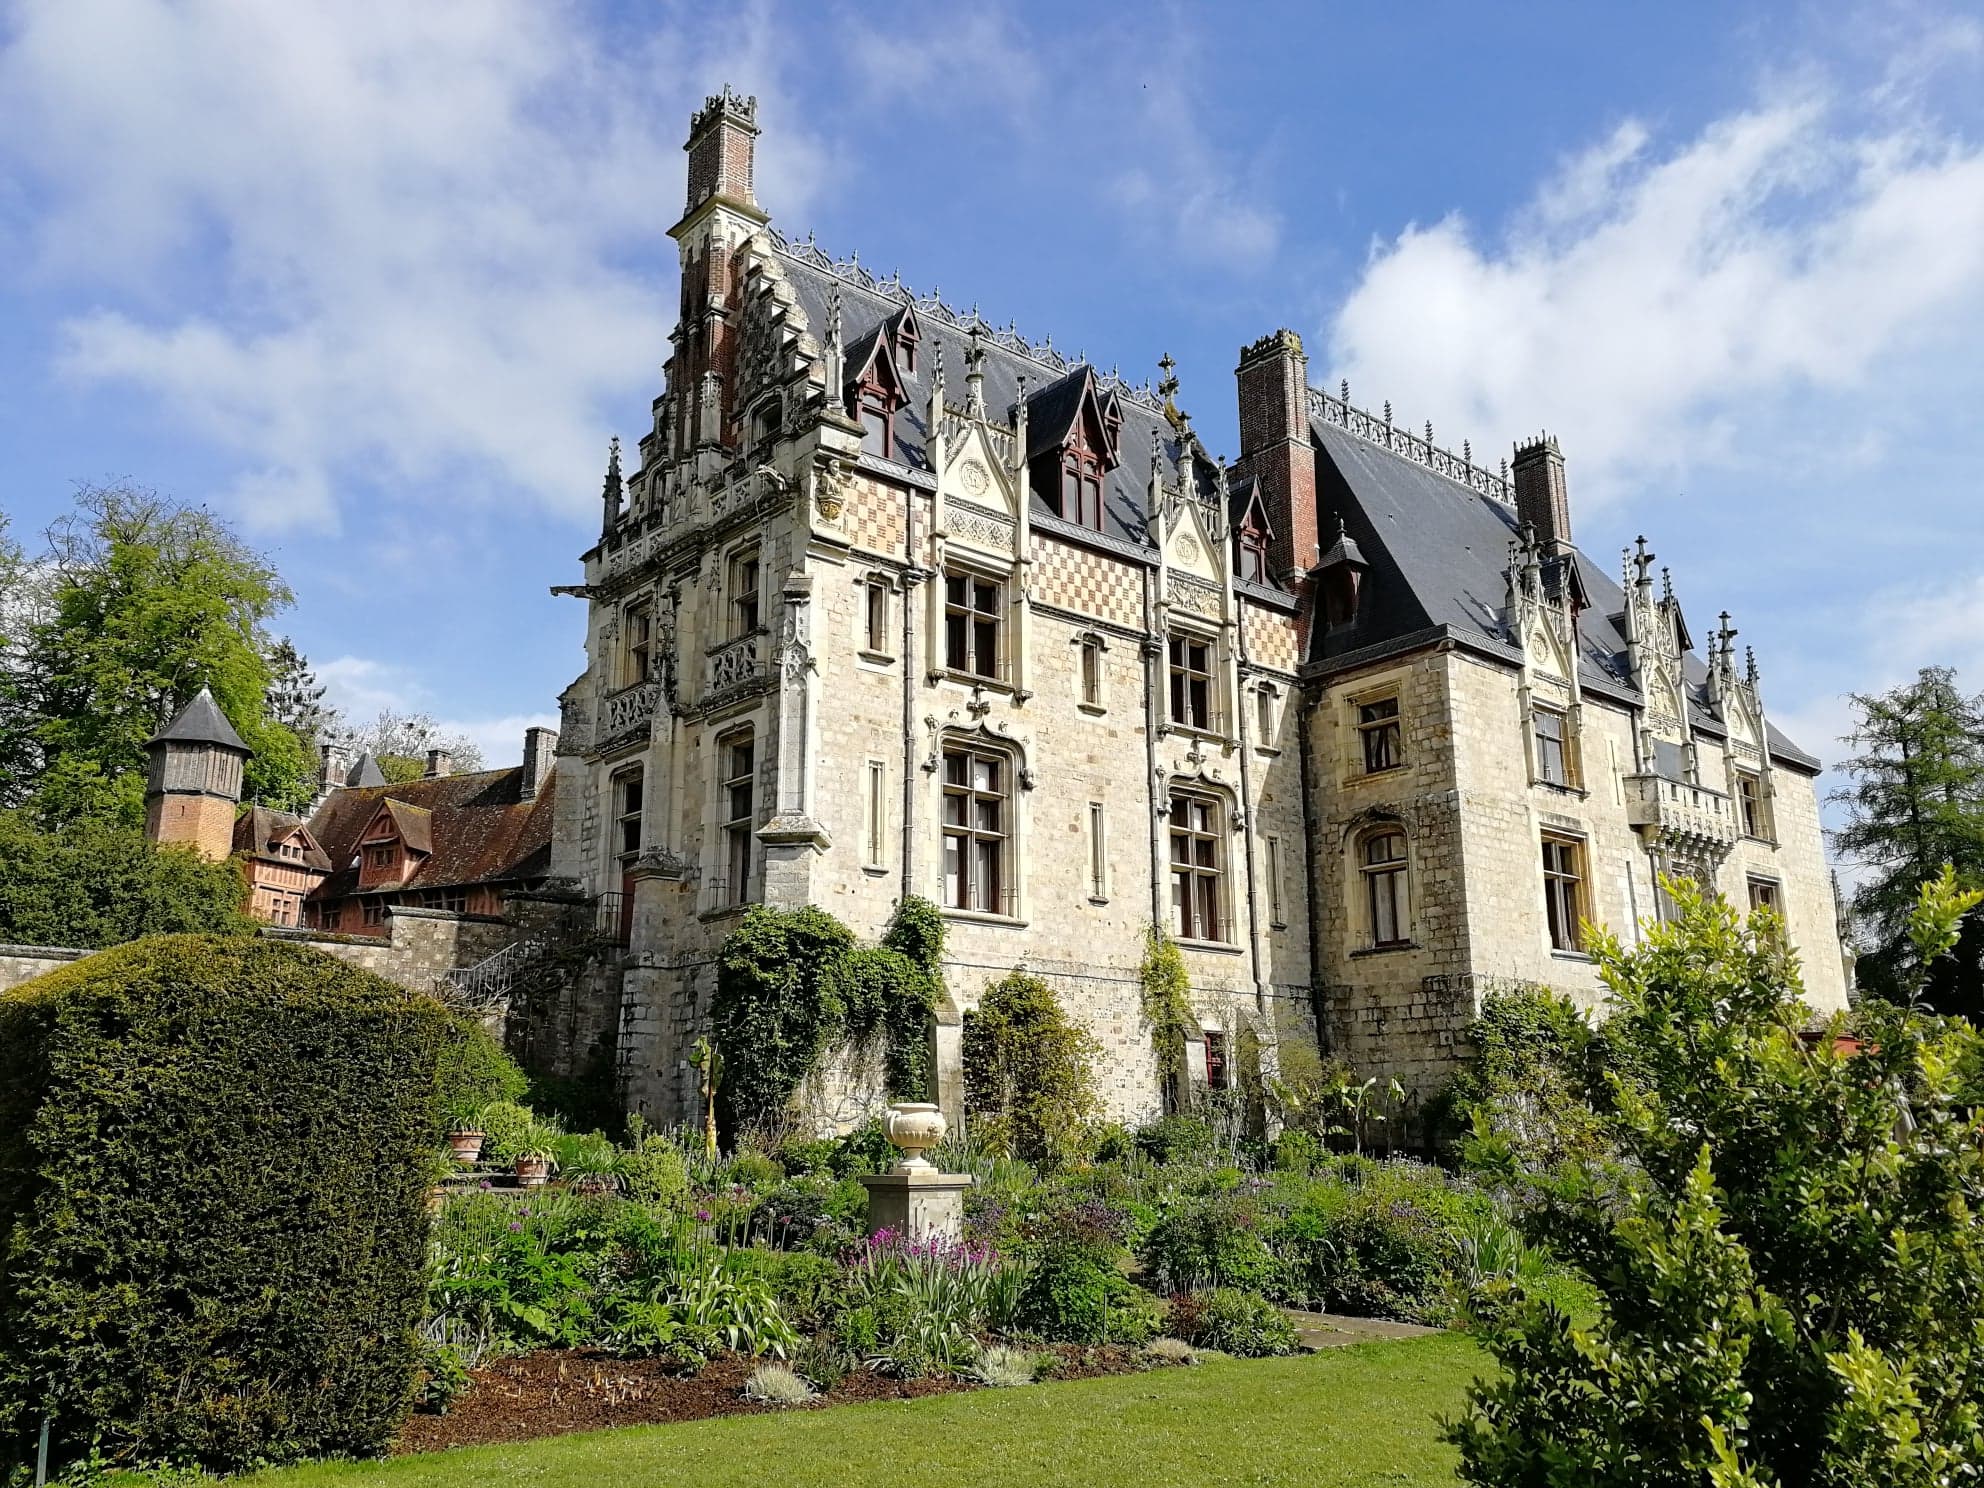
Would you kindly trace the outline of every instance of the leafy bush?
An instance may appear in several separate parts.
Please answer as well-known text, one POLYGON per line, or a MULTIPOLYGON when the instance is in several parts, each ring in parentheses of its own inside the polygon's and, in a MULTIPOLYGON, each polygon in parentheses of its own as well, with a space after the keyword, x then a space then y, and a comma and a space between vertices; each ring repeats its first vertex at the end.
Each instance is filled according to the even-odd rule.
POLYGON ((1300 1346, 1292 1323, 1280 1309, 1257 1293, 1235 1288, 1217 1288, 1204 1294, 1175 1298, 1168 1319, 1171 1332, 1188 1343, 1243 1357, 1266 1357, 1293 1354, 1300 1346))
POLYGON ((719 949, 717 991, 711 1007, 712 1036, 727 1064, 720 1096, 731 1128, 777 1116, 831 1049, 882 1042, 892 1092, 921 1095, 927 1081, 925 1032, 939 992, 943 919, 928 902, 911 896, 902 902, 881 947, 861 948, 848 928, 828 913, 811 906, 788 910, 761 906, 749 909, 719 949))
POLYGON ((1063 1246, 1050 1249, 1037 1260, 1028 1274, 1015 1319, 1021 1330, 1050 1340, 1097 1344, 1111 1341, 1141 1342, 1156 1331, 1145 1311, 1134 1305, 1135 1289, 1120 1272, 1082 1246, 1063 1246))
POLYGON ((1176 1366, 1191 1366, 1200 1362, 1197 1353, 1185 1340, 1164 1335, 1153 1339, 1144 1346, 1143 1353, 1146 1360, 1152 1364, 1176 1366))
POLYGON ((540 1125, 537 1116, 529 1107, 510 1101, 495 1101, 483 1107, 479 1120, 485 1135, 483 1153, 486 1158, 501 1163, 511 1162, 529 1146, 540 1125))
POLYGON ((769 1288, 783 1315, 802 1331, 814 1331, 827 1324, 848 1306, 848 1285, 844 1269, 829 1258, 812 1252, 747 1249, 732 1252, 733 1262, 741 1271, 761 1278, 769 1288))
POLYGON ((1008 1345, 994 1344, 982 1348, 971 1367, 972 1374, 982 1384, 997 1388, 1005 1388, 1029 1385, 1035 1381, 1040 1361, 1034 1353, 1008 1345))
POLYGON ((1093 1036, 1066 1017, 1051 987, 1039 978, 1017 971, 988 987, 977 1008, 963 1016, 962 1047, 967 1112, 978 1141, 1031 1162, 1061 1160, 1079 1147, 1083 1125, 1096 1106, 1093 1066, 1100 1048, 1093 1036))
POLYGON ((1259 1228, 1260 1218, 1255 1205, 1227 1196, 1187 1199, 1177 1204, 1154 1225, 1139 1252, 1143 1268, 1153 1283, 1167 1291, 1189 1292, 1215 1286, 1235 1286, 1258 1290, 1276 1290, 1282 1266, 1259 1228))
POLYGON ((245 913, 246 889, 238 867, 231 862, 210 862, 188 847, 154 845, 140 829, 87 818, 52 832, 42 832, 17 811, 0 811, 0 942, 90 948, 118 945, 149 935, 187 933, 247 933, 255 926, 245 913))
POLYGON ((1166 1116, 1141 1128, 1135 1138, 1138 1150, 1152 1161, 1162 1165, 1211 1163, 1220 1147, 1217 1134, 1203 1115, 1180 1113, 1166 1116))
POLYGON ((514 1103, 522 1099, 528 1086, 528 1077, 491 1034, 475 1019, 456 1016, 449 1019, 446 1039, 442 1045, 436 1079, 436 1102, 438 1118, 446 1129, 462 1129, 481 1121, 486 1107, 499 1102, 514 1103))
POLYGON ((1168 1081, 1178 1081, 1183 1074, 1188 1039, 1197 1026, 1189 1000, 1190 983, 1186 965, 1178 946, 1162 925, 1153 923, 1145 929, 1145 952, 1139 968, 1140 1010, 1150 1029, 1162 1076, 1168 1081))
POLYGON ((630 1123, 630 1142, 618 1159, 617 1172, 627 1197, 642 1204, 661 1205, 673 1203, 688 1189, 688 1165, 683 1153, 664 1135, 630 1123))
POLYGON ((1589 1100, 1595 1065, 1604 1045, 1579 1007, 1568 998, 1540 986, 1491 992, 1484 1000, 1480 1017, 1468 1030, 1471 1055, 1428 1112, 1430 1124, 1438 1138, 1464 1145, 1489 1144, 1475 1155, 1478 1161, 1503 1156, 1531 1169, 1553 1170, 1569 1159, 1594 1156, 1599 1122, 1589 1100))
MULTIPOLYGON (((1984 1179, 1979 1110, 1960 1075, 1981 1041, 1969 1024, 1884 1012, 1857 1048, 1835 1043, 1839 1021, 1808 1045, 1796 967, 1774 918, 1740 921, 1729 905, 1670 883, 1680 914, 1631 952, 1605 936, 1592 949, 1614 1002, 1603 1138, 1621 1161, 1572 1172, 1532 1220, 1533 1232, 1594 1281, 1598 1316, 1577 1330, 1559 1309, 1533 1294, 1484 1330, 1503 1372, 1471 1389, 1469 1413, 1450 1427, 1467 1481, 1488 1486, 1559 1482, 1909 1488, 1975 1478, 1984 1351, 1984 1246, 1974 1212, 1984 1179)), ((1937 882, 1927 887, 1913 927, 1925 964, 1954 941, 1969 897, 1937 882)))
POLYGON ((19 1437, 44 1414, 99 1430, 108 1450, 229 1467, 314 1454, 375 1452, 393 1433, 410 1399, 423 1283, 435 1070, 448 1019, 439 1005, 315 950, 255 938, 159 937, 98 954, 0 996, 0 1386, 0 1440, 19 1437))

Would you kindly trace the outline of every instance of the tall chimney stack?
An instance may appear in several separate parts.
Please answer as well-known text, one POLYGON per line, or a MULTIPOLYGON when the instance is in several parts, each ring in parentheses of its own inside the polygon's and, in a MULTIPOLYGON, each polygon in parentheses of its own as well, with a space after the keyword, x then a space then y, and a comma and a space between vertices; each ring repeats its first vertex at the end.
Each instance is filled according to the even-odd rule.
POLYGON ((1256 478, 1274 535, 1269 557, 1273 577, 1284 580, 1307 574, 1318 562, 1320 544, 1316 500, 1315 458, 1307 414, 1307 362, 1299 334, 1282 328, 1242 350, 1237 370, 1240 434, 1239 473, 1256 478))
POLYGON ((1518 521, 1532 529, 1541 551, 1547 554, 1571 548, 1572 534, 1564 460, 1556 437, 1543 433, 1530 442, 1516 446, 1513 464, 1513 480, 1518 521))
POLYGON ((713 197, 754 209, 758 207, 754 189, 755 140, 760 132, 755 122, 756 96, 739 98, 725 85, 719 95, 707 97, 704 109, 694 115, 685 149, 689 156, 685 217, 713 197))
POLYGON ((427 751, 427 760, 424 778, 432 779, 446 777, 452 773, 452 755, 444 749, 432 748, 427 751))
POLYGON ((525 734, 520 795, 522 800, 529 801, 535 799, 553 772, 558 736, 556 731, 546 727, 534 726, 527 729, 525 734))

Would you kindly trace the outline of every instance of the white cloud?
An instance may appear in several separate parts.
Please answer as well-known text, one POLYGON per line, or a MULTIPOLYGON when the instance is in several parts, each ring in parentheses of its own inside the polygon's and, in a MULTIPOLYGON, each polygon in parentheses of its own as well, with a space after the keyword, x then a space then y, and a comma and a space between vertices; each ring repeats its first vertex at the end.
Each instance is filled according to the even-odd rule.
MULTIPOLYGON (((386 709, 400 714, 433 712, 434 700, 431 691, 414 671, 398 664, 346 654, 312 666, 318 680, 325 688, 326 700, 354 724, 366 724, 386 709)), ((438 736, 466 736, 481 752, 486 767, 493 768, 521 761, 524 732, 528 727, 559 727, 559 718, 555 712, 435 717, 438 736)))
POLYGON ((58 364, 75 379, 140 388, 164 414, 240 458, 231 504, 260 525, 334 525, 343 483, 431 484, 457 500, 532 498, 574 514, 589 508, 608 430, 637 413, 658 385, 671 304, 664 233, 679 202, 682 134, 709 81, 724 77, 762 94, 761 179, 785 206, 803 206, 819 160, 779 92, 780 31, 760 8, 728 13, 704 35, 659 26, 630 49, 610 50, 573 8, 516 0, 290 1, 266 8, 209 0, 43 0, 23 7, 0 57, 0 154, 35 181, 38 272, 104 298, 64 327, 58 364))
MULTIPOLYGON (((1944 336, 1956 356, 1975 356, 1954 328, 1984 329, 1984 148, 1915 119, 1850 125, 1845 103, 1809 91, 1721 120, 1661 154, 1647 125, 1631 120, 1556 171, 1498 241, 1486 241, 1458 215, 1380 243, 1329 330, 1334 369, 1370 398, 1412 398, 1407 418, 1434 417, 1441 428, 1506 439, 1546 426, 1561 431, 1579 472, 1580 504, 1662 485, 1691 463, 1732 459, 1734 435, 1760 403, 1865 386, 1888 358, 1944 336)), ((1868 449, 1868 430, 1817 428, 1809 436, 1845 455, 1868 449)))

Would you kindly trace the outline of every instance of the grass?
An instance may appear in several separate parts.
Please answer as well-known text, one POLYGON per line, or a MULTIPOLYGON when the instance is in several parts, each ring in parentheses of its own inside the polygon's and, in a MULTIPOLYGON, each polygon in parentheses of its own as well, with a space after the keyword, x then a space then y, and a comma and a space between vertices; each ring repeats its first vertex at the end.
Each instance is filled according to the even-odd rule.
POLYGON ((1079 1382, 564 1436, 522 1445, 472 1448, 374 1463, 324 1463, 265 1473, 242 1481, 263 1488, 478 1488, 490 1482, 527 1483, 536 1488, 640 1488, 653 1484, 694 1483, 700 1488, 774 1484, 781 1488, 890 1488, 927 1483, 969 1488, 1161 1488, 1199 1484, 1452 1485, 1456 1454, 1438 1440, 1436 1417, 1458 1411, 1464 1387, 1488 1362, 1476 1345, 1459 1335, 1437 1335, 1268 1361, 1213 1360, 1201 1366, 1079 1382))

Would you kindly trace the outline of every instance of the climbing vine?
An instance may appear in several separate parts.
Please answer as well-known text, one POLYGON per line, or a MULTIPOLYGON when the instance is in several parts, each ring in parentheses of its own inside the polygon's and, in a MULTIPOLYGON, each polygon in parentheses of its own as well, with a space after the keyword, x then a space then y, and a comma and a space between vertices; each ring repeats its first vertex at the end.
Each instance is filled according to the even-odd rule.
POLYGON ((1032 1162, 1058 1162, 1076 1151, 1097 1104, 1094 1068, 1101 1051, 1096 1039, 1065 1013, 1051 986, 1040 978, 1017 970, 985 990, 976 1009, 964 1015, 962 1037, 966 1108, 973 1139, 994 1150, 1032 1162))
POLYGON ((929 902, 912 896, 903 900, 880 946, 862 947, 842 922, 818 908, 752 908, 723 942, 718 959, 718 983, 711 1011, 711 1038, 724 1060, 723 1106, 733 1123, 782 1111, 798 1088, 835 1050, 881 1045, 890 1094, 919 1100, 928 1089, 927 1029, 941 990, 942 919, 929 902))
POLYGON ((1194 1020, 1189 1000, 1189 979, 1181 951, 1163 927, 1153 922, 1146 931, 1144 956, 1139 971, 1141 1012, 1152 1029, 1152 1040, 1163 1075, 1175 1080, 1184 1070, 1186 1045, 1194 1020))

